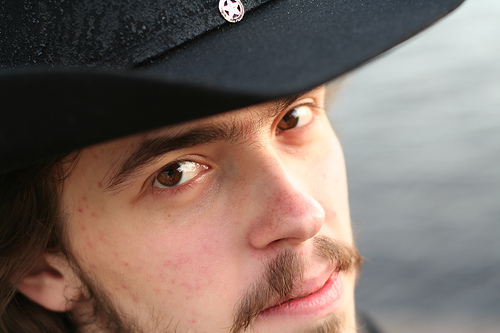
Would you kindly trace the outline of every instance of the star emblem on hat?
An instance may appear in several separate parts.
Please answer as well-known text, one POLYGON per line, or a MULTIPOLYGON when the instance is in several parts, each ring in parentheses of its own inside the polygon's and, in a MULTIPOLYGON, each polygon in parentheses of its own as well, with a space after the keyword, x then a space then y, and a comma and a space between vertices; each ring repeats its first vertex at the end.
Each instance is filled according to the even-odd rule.
POLYGON ((219 0, 219 9, 221 14, 228 22, 235 23, 239 21, 243 18, 244 12, 244 8, 243 3, 239 0, 219 0))

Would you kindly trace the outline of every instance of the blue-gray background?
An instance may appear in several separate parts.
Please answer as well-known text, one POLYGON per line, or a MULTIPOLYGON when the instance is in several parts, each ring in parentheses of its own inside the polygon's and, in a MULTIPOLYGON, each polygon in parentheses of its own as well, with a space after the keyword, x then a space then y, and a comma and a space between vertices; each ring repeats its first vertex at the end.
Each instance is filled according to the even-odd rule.
POLYGON ((500 0, 468 0, 460 9, 422 34, 350 75, 332 102, 331 119, 343 145, 346 159, 350 194, 351 214, 359 248, 367 259, 357 290, 357 304, 372 314, 386 332, 500 332, 500 0))

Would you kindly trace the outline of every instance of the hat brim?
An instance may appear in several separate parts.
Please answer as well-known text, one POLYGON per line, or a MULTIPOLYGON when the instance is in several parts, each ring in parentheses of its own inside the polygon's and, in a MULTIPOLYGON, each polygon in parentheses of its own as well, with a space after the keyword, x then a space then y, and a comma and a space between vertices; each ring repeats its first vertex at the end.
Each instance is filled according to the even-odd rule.
POLYGON ((220 27, 176 48, 147 61, 126 72, 56 71, 30 71, 3 73, 0 77, 0 98, 3 110, 0 128, 0 172, 15 168, 91 145, 127 135, 186 121, 303 92, 333 79, 363 64, 421 31, 459 6, 464 0, 356 0, 321 0, 295 1, 286 0, 269 2, 246 14, 241 22, 220 27))

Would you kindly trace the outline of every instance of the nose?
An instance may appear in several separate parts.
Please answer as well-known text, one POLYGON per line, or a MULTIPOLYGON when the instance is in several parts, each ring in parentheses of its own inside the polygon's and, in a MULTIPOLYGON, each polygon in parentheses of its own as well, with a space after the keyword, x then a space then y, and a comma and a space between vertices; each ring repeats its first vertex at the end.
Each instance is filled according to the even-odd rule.
POLYGON ((253 211, 251 214, 250 227, 248 235, 250 244, 255 248, 262 249, 275 242, 283 242, 298 244, 312 238, 319 232, 325 221, 325 211, 321 205, 314 197, 307 193, 307 189, 321 184, 313 184, 315 177, 306 177, 302 180, 299 172, 292 173, 292 168, 287 169, 278 156, 268 154, 258 159, 253 161, 253 182, 250 188, 253 211))

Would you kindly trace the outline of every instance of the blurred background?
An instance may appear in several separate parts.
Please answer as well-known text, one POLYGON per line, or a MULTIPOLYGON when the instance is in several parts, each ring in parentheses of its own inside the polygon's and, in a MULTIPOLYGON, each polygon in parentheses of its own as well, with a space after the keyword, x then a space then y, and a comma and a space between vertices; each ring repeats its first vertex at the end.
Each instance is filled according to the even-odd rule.
POLYGON ((344 148, 350 192, 351 215, 359 249, 367 260, 357 288, 357 305, 372 315, 384 332, 500 332, 500 0, 468 0, 461 8, 422 34, 351 74, 344 83, 332 104, 331 119, 344 148))

